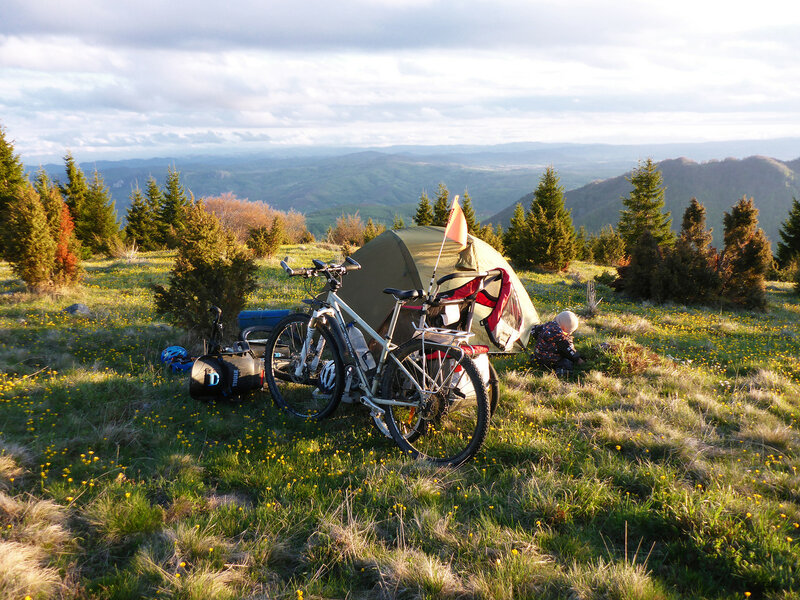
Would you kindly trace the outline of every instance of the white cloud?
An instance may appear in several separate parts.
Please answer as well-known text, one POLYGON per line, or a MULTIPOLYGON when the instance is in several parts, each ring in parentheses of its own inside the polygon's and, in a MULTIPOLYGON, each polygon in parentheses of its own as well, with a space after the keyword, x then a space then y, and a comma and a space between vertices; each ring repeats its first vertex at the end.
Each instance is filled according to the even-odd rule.
POLYGON ((800 135, 800 66, 796 60, 800 46, 796 33, 800 15, 791 3, 767 0, 757 4, 679 1, 623 3, 476 0, 466 3, 449 0, 308 0, 291 4, 277 1, 220 3, 145 0, 133 6, 101 0, 56 3, 33 0, 6 0, 0 32, 0 118, 23 155, 63 154, 65 148, 136 153, 142 147, 189 151, 232 144, 313 144, 488 143, 517 140, 652 141, 800 135))

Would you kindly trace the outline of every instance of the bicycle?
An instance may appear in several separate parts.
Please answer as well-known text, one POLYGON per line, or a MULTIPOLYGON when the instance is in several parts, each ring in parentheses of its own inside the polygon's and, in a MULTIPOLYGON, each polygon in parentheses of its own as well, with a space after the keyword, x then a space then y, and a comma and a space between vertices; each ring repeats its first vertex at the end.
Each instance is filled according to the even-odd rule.
POLYGON ((396 300, 386 335, 379 334, 337 295, 346 271, 361 268, 350 256, 343 264, 336 264, 313 260, 314 268, 291 269, 284 260, 281 265, 288 275, 306 278, 324 277, 327 283, 327 295, 303 301, 311 305, 311 313, 292 313, 275 326, 267 341, 264 356, 266 382, 276 404, 296 416, 314 421, 330 416, 346 393, 368 408, 377 427, 409 455, 441 465, 458 466, 473 457, 482 445, 488 432, 490 408, 484 382, 470 355, 474 352, 466 342, 472 332, 424 325, 426 307, 437 305, 438 288, 428 296, 421 290, 383 289, 396 300), (423 300, 423 314, 412 339, 399 346, 392 341, 401 307, 414 300, 423 300), (376 362, 360 332, 366 333, 380 351, 376 362), (353 320, 349 328, 345 316, 353 320))

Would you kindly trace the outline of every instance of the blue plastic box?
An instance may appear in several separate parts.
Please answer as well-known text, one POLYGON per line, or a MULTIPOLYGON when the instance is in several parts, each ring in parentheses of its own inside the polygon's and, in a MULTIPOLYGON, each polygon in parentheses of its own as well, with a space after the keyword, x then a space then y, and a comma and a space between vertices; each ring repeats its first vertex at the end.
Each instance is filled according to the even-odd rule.
POLYGON ((250 327, 257 326, 263 327, 270 329, 291 312, 290 310, 249 310, 240 312, 237 317, 237 321, 240 331, 250 327))

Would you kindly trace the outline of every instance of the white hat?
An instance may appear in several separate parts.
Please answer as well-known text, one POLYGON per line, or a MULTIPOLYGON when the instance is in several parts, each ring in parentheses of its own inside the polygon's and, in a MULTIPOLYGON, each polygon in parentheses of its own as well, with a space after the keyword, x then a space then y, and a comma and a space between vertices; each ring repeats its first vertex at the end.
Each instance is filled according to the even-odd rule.
POLYGON ((577 315, 571 311, 563 311, 556 316, 555 319, 556 323, 564 330, 571 334, 578 328, 579 321, 577 315))

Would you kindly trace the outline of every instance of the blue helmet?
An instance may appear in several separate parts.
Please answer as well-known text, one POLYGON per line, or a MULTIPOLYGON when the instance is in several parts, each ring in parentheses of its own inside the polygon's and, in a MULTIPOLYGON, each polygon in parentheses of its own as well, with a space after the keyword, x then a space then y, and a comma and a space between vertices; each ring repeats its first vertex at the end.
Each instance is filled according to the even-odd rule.
POLYGON ((165 364, 170 364, 176 361, 181 361, 189 358, 189 354, 187 350, 180 346, 169 346, 162 351, 160 357, 161 362, 165 364))
POLYGON ((182 359, 177 359, 169 363, 169 369, 174 373, 179 373, 188 371, 192 369, 194 362, 191 358, 180 358, 182 359))

